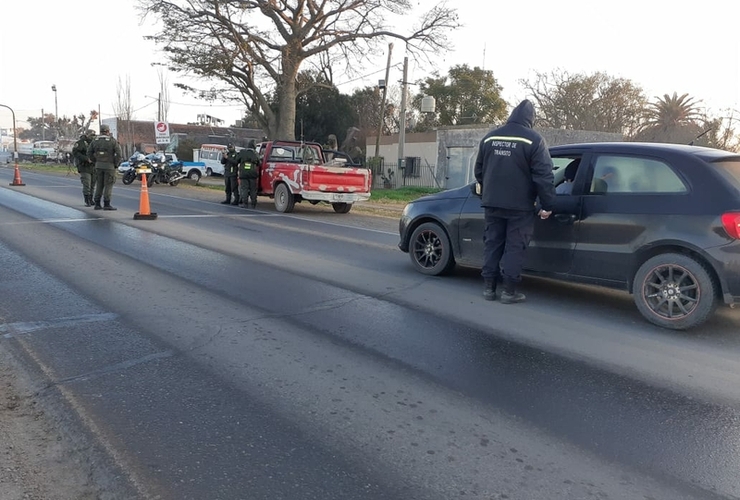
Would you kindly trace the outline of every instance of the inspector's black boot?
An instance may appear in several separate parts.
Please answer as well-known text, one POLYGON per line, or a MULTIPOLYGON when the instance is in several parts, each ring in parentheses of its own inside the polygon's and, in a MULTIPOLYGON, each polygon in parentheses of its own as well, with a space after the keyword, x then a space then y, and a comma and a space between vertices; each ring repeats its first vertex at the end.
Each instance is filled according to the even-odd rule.
POLYGON ((89 207, 93 205, 93 204, 91 196, 87 195, 83 195, 84 197, 84 202, 86 207, 89 207))
POLYGON ((224 204, 226 205, 231 204, 231 200, 230 197, 225 200, 219 203, 224 204))
POLYGON ((109 211, 114 211, 118 209, 116 208, 111 206, 110 201, 105 201, 104 204, 104 208, 102 209, 109 211))
POLYGON ((490 301, 495 300, 496 280, 492 278, 484 278, 484 290, 483 295, 485 300, 490 301))
POLYGON ((102 208, 100 199, 96 199, 95 201, 94 199, 94 209, 97 210, 101 210, 102 208))
POLYGON ((522 293, 516 291, 516 282, 511 282, 504 280, 504 290, 500 297, 500 302, 503 304, 512 304, 524 302, 526 300, 526 296, 522 293))

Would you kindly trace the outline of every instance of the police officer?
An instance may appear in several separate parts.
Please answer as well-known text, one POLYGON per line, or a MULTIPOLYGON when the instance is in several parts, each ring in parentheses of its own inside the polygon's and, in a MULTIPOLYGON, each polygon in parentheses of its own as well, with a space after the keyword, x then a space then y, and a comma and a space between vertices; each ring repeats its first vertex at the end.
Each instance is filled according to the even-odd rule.
POLYGON ((250 140, 247 148, 240 151, 237 155, 238 165, 240 198, 241 202, 238 206, 246 208, 256 208, 259 176, 260 159, 256 152, 256 148, 254 140, 250 140))
POLYGON ((221 162, 224 166, 224 173, 225 189, 226 199, 220 203, 222 204, 239 205, 239 199, 238 175, 239 165, 239 161, 237 157, 237 153, 233 144, 228 144, 227 151, 222 155, 221 162), (234 199, 232 203, 232 194, 234 199))
POLYGON ((86 207, 93 206, 93 195, 96 177, 95 172, 95 167, 88 157, 87 152, 90 144, 96 134, 94 130, 88 129, 74 144, 72 150, 73 159, 81 179, 84 202, 86 207))
POLYGON ((89 145, 87 155, 91 162, 95 165, 96 175, 97 176, 94 197, 94 209, 118 210, 110 205, 112 191, 112 187, 116 180, 116 168, 120 162, 122 154, 120 146, 116 140, 111 135, 110 129, 108 125, 102 124, 100 128, 101 135, 95 138, 89 145), (105 204, 101 208, 101 196, 105 204))
POLYGON ((499 128, 491 130, 481 141, 474 171, 476 180, 481 188, 481 204, 485 211, 484 258, 482 273, 484 280, 484 299, 494 301, 497 284, 502 280, 504 288, 499 300, 506 304, 523 302, 526 296, 515 289, 520 281, 526 250, 533 233, 535 213, 544 220, 550 216, 555 198, 551 158, 543 137, 532 129, 535 116, 533 103, 525 99, 512 112, 506 124, 499 128), (540 209, 535 209, 535 200, 539 198, 540 209))

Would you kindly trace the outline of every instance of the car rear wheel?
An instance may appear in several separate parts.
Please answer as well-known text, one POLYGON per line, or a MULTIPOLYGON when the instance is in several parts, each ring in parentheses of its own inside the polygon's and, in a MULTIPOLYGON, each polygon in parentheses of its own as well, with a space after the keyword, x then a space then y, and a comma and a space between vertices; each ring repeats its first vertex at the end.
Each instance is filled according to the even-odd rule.
POLYGON ((274 203, 277 211, 283 213, 288 213, 292 212, 295 204, 295 197, 284 183, 281 183, 276 186, 274 194, 274 203))
POLYGON ((209 166, 206 170, 206 175, 209 176, 213 176, 213 172, 211 168, 209 166))
POLYGON ((344 214, 349 213, 352 207, 352 203, 332 203, 332 206, 335 212, 338 213, 344 214))
POLYGON ((447 273, 454 267, 455 263, 449 238, 444 230, 439 224, 432 222, 428 222, 422 224, 414 230, 410 239, 409 252, 410 257, 416 268, 419 272, 429 275, 439 275, 447 273))
POLYGON ((188 179, 198 182, 201 178, 201 174, 199 170, 193 169, 188 174, 188 179))
POLYGON ((634 298, 637 308, 648 321, 665 328, 683 330, 700 325, 713 313, 717 305, 717 297, 715 280, 705 266, 696 260, 685 255, 673 253, 664 253, 648 259, 639 269, 634 277, 633 288, 634 298))

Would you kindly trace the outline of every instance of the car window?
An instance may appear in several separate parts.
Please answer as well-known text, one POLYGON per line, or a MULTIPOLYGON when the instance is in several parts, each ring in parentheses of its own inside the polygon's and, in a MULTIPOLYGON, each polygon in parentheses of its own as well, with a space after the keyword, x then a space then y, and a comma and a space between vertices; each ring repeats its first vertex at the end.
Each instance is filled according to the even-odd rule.
POLYGON ((575 178, 580 162, 580 155, 570 155, 566 156, 552 157, 553 165, 553 176, 557 194, 571 194, 572 190, 572 182, 575 178))
POLYGON ((734 185, 740 187, 740 159, 733 159, 735 160, 717 161, 711 163, 719 167, 720 171, 724 173, 726 177, 730 178, 734 185))
POLYGON ((668 164, 662 161, 648 158, 629 156, 601 155, 596 158, 590 192, 596 194, 608 194, 675 193, 681 193, 689 191, 681 179, 668 164))

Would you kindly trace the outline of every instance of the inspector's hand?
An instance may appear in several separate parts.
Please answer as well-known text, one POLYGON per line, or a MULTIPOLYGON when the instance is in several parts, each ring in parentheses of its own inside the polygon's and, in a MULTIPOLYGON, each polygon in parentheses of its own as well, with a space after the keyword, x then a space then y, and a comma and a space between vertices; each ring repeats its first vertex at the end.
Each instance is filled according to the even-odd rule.
POLYGON ((550 211, 540 210, 538 214, 541 219, 544 220, 548 218, 552 213, 552 211, 550 211))

